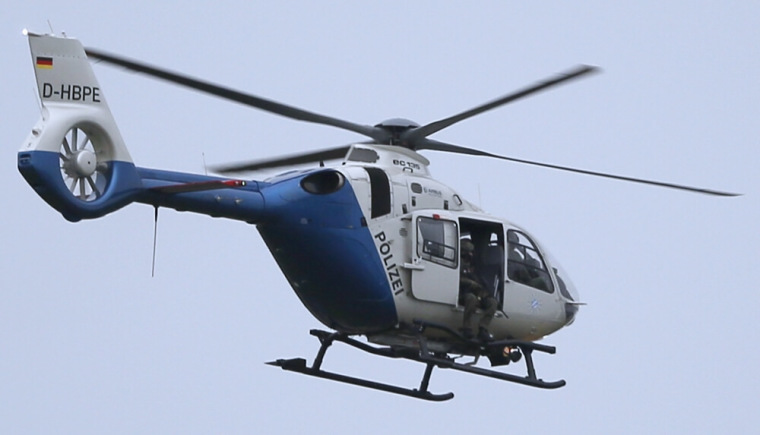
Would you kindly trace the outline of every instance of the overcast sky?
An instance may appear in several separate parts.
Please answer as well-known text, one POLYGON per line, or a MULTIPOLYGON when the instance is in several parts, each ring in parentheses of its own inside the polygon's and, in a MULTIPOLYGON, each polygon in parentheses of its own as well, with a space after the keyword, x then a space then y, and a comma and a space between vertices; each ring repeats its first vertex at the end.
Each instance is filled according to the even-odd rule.
MULTIPOLYGON (((0 432, 5 433, 447 433, 697 433, 750 433, 760 424, 757 401, 760 381, 758 258, 760 210, 760 138, 760 4, 753 2, 575 2, 431 2, 150 2, 7 1, 0 16, 1 71, 0 130, 3 146, 0 288, 0 432), (428 152, 432 173, 490 213, 524 226, 562 262, 587 303, 573 325, 541 341, 558 347, 557 355, 535 355, 539 377, 567 380, 565 389, 546 391, 440 370, 433 373, 430 390, 457 394, 452 402, 430 403, 290 373, 263 364, 268 360, 301 356, 312 359, 319 345, 307 331, 321 326, 298 301, 253 226, 163 209, 159 219, 156 277, 150 278, 154 210, 135 204, 102 219, 71 224, 41 201, 16 170, 16 153, 39 116, 28 46, 20 31, 55 32, 79 38, 83 43, 331 116, 371 125, 392 117, 407 117, 422 124, 449 116, 581 63, 600 66, 602 73, 469 120, 434 135, 436 139, 525 159, 744 193, 741 198, 717 198, 475 158, 428 152)), ((98 64, 94 69, 132 156, 139 166, 202 173, 207 164, 276 156, 365 140, 346 131, 292 121, 98 64)), ((328 355, 324 368, 416 387, 424 366, 372 357, 336 344, 328 355)))

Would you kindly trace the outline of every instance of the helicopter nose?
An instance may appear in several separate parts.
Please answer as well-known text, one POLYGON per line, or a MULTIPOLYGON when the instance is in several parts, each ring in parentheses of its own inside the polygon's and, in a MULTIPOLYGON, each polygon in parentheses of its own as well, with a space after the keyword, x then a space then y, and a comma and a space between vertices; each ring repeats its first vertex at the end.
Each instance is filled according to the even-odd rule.
POLYGON ((578 312, 579 308, 582 303, 572 302, 565 302, 565 326, 569 326, 573 323, 578 312))

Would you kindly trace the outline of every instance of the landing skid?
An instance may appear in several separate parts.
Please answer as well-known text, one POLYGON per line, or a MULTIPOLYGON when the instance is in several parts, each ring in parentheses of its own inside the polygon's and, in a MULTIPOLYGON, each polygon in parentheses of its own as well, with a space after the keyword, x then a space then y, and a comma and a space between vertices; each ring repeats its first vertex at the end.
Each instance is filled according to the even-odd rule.
POLYGON ((436 394, 427 391, 427 386, 433 367, 431 363, 427 367, 420 388, 421 389, 411 389, 348 376, 322 370, 315 364, 311 367, 306 367, 306 360, 302 358, 286 359, 280 359, 267 363, 268 364, 281 367, 283 370, 292 371, 308 375, 382 391, 432 401, 443 401, 448 400, 454 397, 454 393, 436 394))
MULTIPOLYGON (((376 347, 359 341, 339 332, 332 333, 320 330, 313 330, 309 332, 320 340, 321 346, 310 368, 304 358, 282 359, 266 363, 274 366, 278 366, 285 370, 377 390, 430 401, 445 401, 454 398, 454 393, 435 394, 428 391, 429 382, 434 368, 450 369, 539 388, 554 389, 566 385, 564 380, 549 382, 537 379, 531 353, 535 350, 552 354, 557 350, 553 347, 517 340, 503 340, 484 344, 460 338, 466 343, 479 349, 480 354, 487 355, 502 351, 506 347, 519 348, 524 355, 528 374, 524 377, 459 363, 445 353, 433 353, 428 350, 426 337, 419 336, 419 348, 376 347), (326 371, 321 368, 327 350, 334 341, 339 341, 369 353, 390 358, 402 358, 423 363, 427 366, 418 389, 406 388, 326 371)), ((427 327, 439 327, 435 325, 417 325, 427 327)))

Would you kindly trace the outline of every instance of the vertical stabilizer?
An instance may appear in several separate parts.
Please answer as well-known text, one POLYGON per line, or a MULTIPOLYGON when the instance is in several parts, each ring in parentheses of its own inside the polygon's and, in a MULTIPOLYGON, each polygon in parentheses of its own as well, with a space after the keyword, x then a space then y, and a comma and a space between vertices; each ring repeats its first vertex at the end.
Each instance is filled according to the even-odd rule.
POLYGON ((140 186, 140 179, 106 102, 104 94, 97 80, 81 43, 72 38, 27 33, 42 111, 42 116, 23 145, 18 156, 18 169, 39 195, 71 221, 99 217, 121 207, 132 200, 140 186))

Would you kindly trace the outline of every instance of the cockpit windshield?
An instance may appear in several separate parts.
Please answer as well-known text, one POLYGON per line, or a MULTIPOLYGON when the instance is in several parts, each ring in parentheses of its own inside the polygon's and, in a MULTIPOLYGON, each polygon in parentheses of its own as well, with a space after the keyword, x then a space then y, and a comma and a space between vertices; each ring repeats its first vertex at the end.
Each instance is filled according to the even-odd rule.
POLYGON ((508 278, 514 281, 550 293, 554 293, 554 286, 546 264, 532 240, 525 234, 516 230, 510 230, 507 232, 508 246, 508 278))
POLYGON ((567 300, 577 302, 579 301, 579 294, 577 290, 566 272, 553 255, 544 249, 544 253, 553 270, 556 277, 561 295, 567 300))

